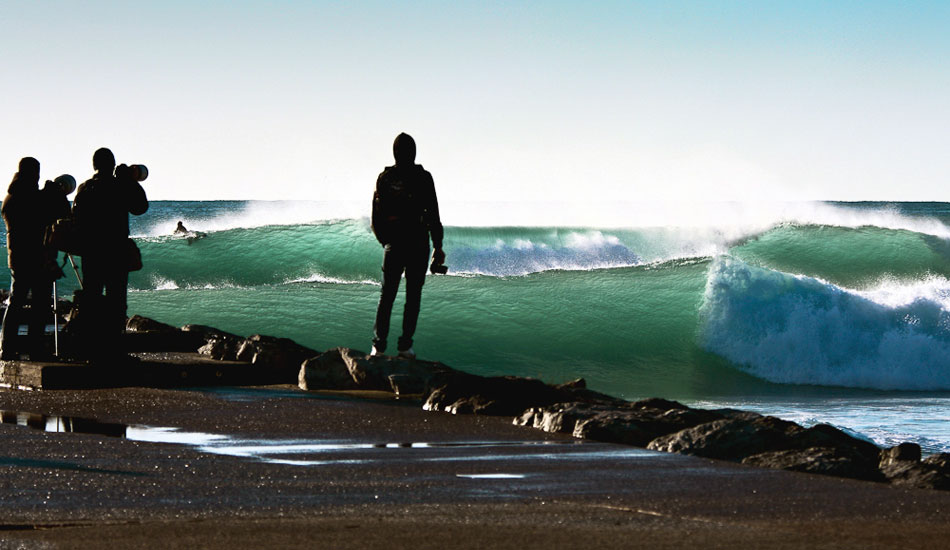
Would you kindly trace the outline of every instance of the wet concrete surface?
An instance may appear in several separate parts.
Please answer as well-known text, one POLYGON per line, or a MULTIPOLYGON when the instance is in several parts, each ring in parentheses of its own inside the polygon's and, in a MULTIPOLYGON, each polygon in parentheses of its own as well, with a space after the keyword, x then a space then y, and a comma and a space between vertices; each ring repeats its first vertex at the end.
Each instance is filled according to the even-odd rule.
POLYGON ((6 419, 33 414, 34 423, 0 423, 0 492, 3 496, 0 539, 81 547, 135 545, 229 547, 253 547, 255 542, 283 540, 285 545, 311 546, 315 539, 284 531, 298 528, 322 533, 338 547, 424 547, 454 533, 456 546, 589 547, 579 542, 596 540, 604 547, 658 546, 703 540, 720 545, 756 542, 775 548, 812 540, 811 547, 878 547, 898 536, 902 547, 932 547, 933 538, 950 536, 950 493, 896 488, 881 484, 767 470, 610 444, 586 442, 511 425, 510 419, 463 416, 424 412, 417 403, 304 393, 289 387, 199 390, 122 389, 79 391, 0 391, 0 407, 6 419), (124 435, 45 430, 47 425, 66 424, 65 418, 124 426, 124 435), (407 529, 427 529, 427 539, 393 537, 407 529))

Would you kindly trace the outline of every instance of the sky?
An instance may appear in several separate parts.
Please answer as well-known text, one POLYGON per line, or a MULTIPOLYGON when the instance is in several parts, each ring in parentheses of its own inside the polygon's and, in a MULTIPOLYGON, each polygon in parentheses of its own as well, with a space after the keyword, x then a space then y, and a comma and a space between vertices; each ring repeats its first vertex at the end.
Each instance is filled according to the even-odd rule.
POLYGON ((145 185, 151 200, 230 199, 368 201, 378 172, 392 162, 391 145, 396 134, 406 131, 418 141, 417 161, 433 173, 441 201, 474 201, 889 200, 949 200, 950 66, 950 2, 675 1, 419 2, 167 1, 0 1, 0 165, 11 177, 21 156, 39 158, 44 180, 68 172, 81 181, 92 175, 91 156, 96 147, 110 146, 119 162, 147 164, 151 174, 145 185))

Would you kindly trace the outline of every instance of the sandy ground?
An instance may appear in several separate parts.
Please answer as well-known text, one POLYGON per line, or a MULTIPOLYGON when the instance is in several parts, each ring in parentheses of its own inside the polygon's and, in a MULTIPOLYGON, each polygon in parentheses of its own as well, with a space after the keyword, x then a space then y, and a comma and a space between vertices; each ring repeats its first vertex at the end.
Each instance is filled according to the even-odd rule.
POLYGON ((0 423, 0 548, 114 548, 147 547, 200 548, 681 548, 687 545, 712 548, 934 548, 950 538, 950 493, 896 488, 887 485, 768 470, 608 444, 584 442, 511 425, 509 420, 422 412, 419 403, 312 394, 287 387, 190 390, 130 389, 32 392, 0 390, 0 409, 11 422, 17 412, 86 418, 130 425, 126 438, 84 433, 52 433, 22 425, 0 423), (136 438, 181 439, 179 443, 140 441, 136 438))

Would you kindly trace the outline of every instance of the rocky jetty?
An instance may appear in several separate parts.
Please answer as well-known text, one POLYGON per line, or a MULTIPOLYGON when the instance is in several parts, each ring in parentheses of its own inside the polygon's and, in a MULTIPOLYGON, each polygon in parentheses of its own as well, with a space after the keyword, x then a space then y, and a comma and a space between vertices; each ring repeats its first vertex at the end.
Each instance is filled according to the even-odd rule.
POLYGON ((583 378, 555 386, 535 379, 510 376, 485 377, 458 371, 442 363, 385 356, 369 356, 364 352, 342 347, 321 353, 285 338, 257 335, 246 338, 202 325, 189 325, 179 328, 136 316, 128 320, 127 333, 159 335, 215 360, 241 361, 266 370, 275 383, 297 383, 303 390, 355 390, 383 392, 420 398, 426 411, 513 417, 513 423, 550 432, 569 434, 574 437, 636 446, 658 451, 678 453, 763 467, 889 483, 900 486, 950 490, 950 452, 922 458, 920 447, 908 442, 885 450, 824 423, 807 428, 775 417, 731 409, 705 410, 658 398, 629 402, 587 389, 583 378))
POLYGON ((485 377, 457 371, 439 362, 409 361, 393 357, 372 357, 350 348, 337 348, 305 361, 300 369, 299 384, 302 389, 354 390, 358 389, 420 394, 425 410, 464 414, 511 416, 515 424, 587 439, 631 445, 659 451, 679 453, 764 467, 874 481, 919 488, 950 489, 950 454, 935 455, 922 460, 919 446, 907 443, 883 450, 870 442, 853 437, 826 423, 807 428, 775 417, 731 409, 710 410, 693 408, 674 401, 656 398, 630 402, 589 390, 582 379, 559 385, 546 384, 536 379, 509 376, 485 377))

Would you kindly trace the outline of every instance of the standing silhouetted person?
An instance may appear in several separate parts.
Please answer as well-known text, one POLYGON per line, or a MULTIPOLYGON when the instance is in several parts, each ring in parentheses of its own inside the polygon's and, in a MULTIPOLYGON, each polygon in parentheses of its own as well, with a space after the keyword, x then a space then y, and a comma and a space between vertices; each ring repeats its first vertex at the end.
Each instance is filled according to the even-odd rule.
POLYGON ((397 345, 399 356, 410 358, 415 356, 412 346, 421 303, 421 292, 425 279, 430 253, 429 243, 430 237, 434 248, 433 265, 442 265, 446 257, 442 249, 443 232, 434 184, 431 174, 415 162, 416 146, 412 136, 402 133, 395 140, 393 146, 395 165, 387 167, 378 177, 373 201, 372 226, 377 239, 384 247, 382 288, 374 328, 373 355, 381 355, 386 349, 392 308, 403 272, 406 278, 406 300, 403 318, 403 330, 397 345))
POLYGON ((14 176, 0 210, 6 225, 7 235, 8 263, 12 281, 10 301, 4 316, 0 340, 0 359, 9 360, 16 359, 19 351, 16 345, 18 329, 24 318, 27 303, 31 302, 30 315, 27 321, 29 341, 28 352, 32 361, 47 355, 43 348, 43 335, 48 315, 52 315, 52 284, 56 277, 55 251, 51 260, 48 251, 44 245, 44 234, 48 225, 55 221, 57 213, 38 187, 40 164, 35 158, 27 157, 20 161, 18 171, 14 176))
POLYGON ((119 340, 126 322, 128 276, 130 257, 129 228, 129 214, 140 215, 148 210, 148 202, 144 188, 133 178, 130 168, 123 164, 116 168, 114 155, 108 148, 100 148, 93 155, 94 176, 79 187, 73 206, 73 212, 79 233, 82 259, 83 286, 82 301, 79 307, 87 339, 86 344, 98 354, 118 355, 123 353, 119 340))

